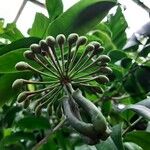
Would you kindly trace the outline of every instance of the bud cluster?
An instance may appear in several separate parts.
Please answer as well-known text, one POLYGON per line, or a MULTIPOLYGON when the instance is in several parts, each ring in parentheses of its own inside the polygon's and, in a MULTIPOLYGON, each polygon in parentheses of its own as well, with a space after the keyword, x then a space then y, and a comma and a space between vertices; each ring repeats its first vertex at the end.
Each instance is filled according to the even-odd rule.
POLYGON ((110 58, 106 55, 103 55, 102 53, 104 49, 101 44, 95 41, 88 43, 86 36, 80 36, 76 33, 72 33, 66 38, 63 34, 59 34, 56 38, 50 36, 45 39, 40 41, 39 44, 31 44, 30 49, 24 52, 24 57, 30 60, 30 62, 34 61, 34 64, 38 64, 39 67, 34 67, 28 63, 22 61, 17 63, 15 67, 18 71, 30 71, 37 74, 41 76, 43 80, 41 81, 32 80, 18 79, 13 83, 12 87, 15 89, 20 89, 25 86, 29 84, 38 85, 44 85, 42 89, 37 89, 37 87, 35 91, 24 91, 18 95, 17 100, 19 103, 23 103, 25 108, 29 107, 30 102, 34 102, 34 106, 35 114, 40 115, 42 108, 47 108, 48 111, 55 102, 59 100, 65 93, 64 86, 70 84, 73 86, 80 87, 80 85, 85 86, 92 86, 92 81, 99 82, 97 83, 104 84, 110 81, 106 75, 111 73, 113 71, 106 65, 110 62, 110 58))

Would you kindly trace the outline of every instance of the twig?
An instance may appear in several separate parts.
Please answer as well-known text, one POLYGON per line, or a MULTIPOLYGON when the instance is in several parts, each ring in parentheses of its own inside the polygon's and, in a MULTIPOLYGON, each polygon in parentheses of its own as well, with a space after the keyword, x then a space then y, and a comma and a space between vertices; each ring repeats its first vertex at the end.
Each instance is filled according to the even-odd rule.
POLYGON ((133 122, 130 126, 126 128, 122 134, 123 135, 124 135, 136 124, 144 117, 140 116, 137 120, 133 122))
POLYGON ((47 143, 47 142, 51 135, 57 131, 59 128, 60 130, 60 128, 64 123, 66 120, 66 118, 63 118, 61 121, 53 130, 48 132, 47 136, 46 136, 31 149, 34 150, 38 150, 40 147, 41 146, 46 143, 47 143))
POLYGON ((149 13, 150 13, 150 8, 145 5, 144 3, 139 0, 131 0, 134 2, 145 10, 149 13))
POLYGON ((42 3, 36 0, 27 0, 41 7, 45 8, 45 5, 42 3))
POLYGON ((28 0, 24 0, 15 18, 13 22, 14 23, 16 23, 18 20, 24 8, 27 3, 28 0))

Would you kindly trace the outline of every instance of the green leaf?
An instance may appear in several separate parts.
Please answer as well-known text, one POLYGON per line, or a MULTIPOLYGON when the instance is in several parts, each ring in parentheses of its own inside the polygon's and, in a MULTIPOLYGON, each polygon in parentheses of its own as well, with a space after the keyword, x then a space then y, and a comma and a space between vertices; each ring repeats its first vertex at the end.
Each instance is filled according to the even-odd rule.
POLYGON ((52 20, 53 20, 58 17, 62 12, 63 14, 63 5, 62 0, 46 0, 46 6, 49 14, 49 18, 52 20))
POLYGON ((99 30, 100 31, 96 31, 92 34, 99 38, 102 42, 102 44, 101 42, 102 46, 107 50, 105 51, 115 50, 116 48, 116 47, 113 42, 112 40, 107 33, 99 30))
POLYGON ((122 12, 122 10, 119 6, 116 11, 115 15, 110 15, 110 16, 107 22, 106 23, 106 24, 110 29, 112 33, 112 40, 118 49, 121 49, 124 45, 127 39, 125 31, 128 26, 125 18, 122 12))
POLYGON ((97 150, 118 150, 112 139, 112 138, 109 137, 106 141, 102 141, 101 143, 96 145, 95 148, 96 146, 97 150))
POLYGON ((45 37, 49 35, 51 35, 55 36, 58 34, 62 33, 66 35, 71 34, 69 33, 75 32, 79 34, 84 34, 86 33, 95 26, 106 16, 108 12, 116 3, 116 1, 114 0, 82 0, 77 3, 65 12, 60 16, 53 21, 49 26, 45 35, 45 37))
POLYGON ((130 142, 127 142, 123 143, 123 144, 125 148, 125 150, 143 150, 141 147, 134 143, 130 142))
POLYGON ((150 132, 140 131, 132 131, 134 132, 127 133, 124 139, 124 141, 131 142, 133 142, 137 144, 143 148, 143 150, 149 150, 150 136, 150 132))
POLYGON ((147 57, 147 56, 150 52, 150 44, 147 45, 139 52, 139 56, 146 57, 147 57))
POLYGON ((29 31, 30 36, 35 36, 36 37, 43 38, 43 37, 50 22, 50 20, 45 16, 41 13, 36 13, 35 19, 33 23, 32 27, 29 31))
POLYGON ((118 149, 119 150, 124 150, 124 148, 122 140, 122 124, 117 124, 119 125, 116 125, 112 128, 112 132, 111 137, 113 141, 118 149))
POLYGON ((128 68, 130 67, 132 63, 132 59, 128 58, 123 58, 121 61, 121 66, 126 69, 130 69, 128 68))
POLYGON ((131 110, 135 112, 141 116, 142 116, 147 119, 150 120, 150 109, 144 106, 136 104, 132 105, 129 105, 125 107, 122 111, 123 112, 127 110, 131 110))
POLYGON ((31 141, 35 140, 34 135, 31 133, 24 132, 20 131, 21 132, 17 132, 5 137, 4 140, 3 138, 0 145, 8 145, 18 142, 23 139, 26 140, 31 140, 31 141))
POLYGON ((139 84, 146 93, 149 92, 150 92, 150 67, 142 66, 140 66, 136 71, 135 75, 137 80, 139 83, 139 84))
POLYGON ((110 56, 111 60, 112 64, 113 63, 122 59, 123 58, 127 57, 127 54, 122 51, 118 50, 112 50, 114 51, 110 51, 108 55, 110 56))
POLYGON ((0 47, 0 56, 8 52, 13 51, 17 49, 24 48, 29 48, 31 44, 36 43, 37 43, 41 40, 38 38, 34 37, 30 37, 28 38, 24 38, 11 43, 12 44, 5 45, 7 46, 0 47))
POLYGON ((4 30, 0 33, 0 37, 7 39, 10 41, 15 41, 24 37, 17 27, 16 28, 16 24, 12 23, 9 24, 8 23, 6 27, 1 30, 4 30))
POLYGON ((2 106, 8 102, 9 102, 9 100, 16 96, 17 93, 18 92, 12 89, 12 84, 14 81, 15 80, 19 78, 23 78, 26 79, 30 77, 31 75, 31 73, 23 72, 21 73, 17 73, 5 74, 1 76, 0 77, 0 106, 2 106), (9 90, 9 95, 8 93, 9 90))
POLYGON ((1 61, 0 66, 0 73, 15 73, 20 72, 16 70, 15 67, 16 63, 18 63, 20 61, 25 61, 33 65, 37 66, 37 63, 34 62, 23 57, 23 52, 27 50, 27 48, 22 48, 24 49, 18 49, 7 53, 1 56, 0 57, 0 63, 1 61))
POLYGON ((50 125, 48 119, 44 118, 45 117, 41 117, 29 116, 31 117, 26 117, 22 119, 19 120, 16 124, 16 126, 22 129, 27 129, 31 130, 38 129, 50 129, 50 125))
POLYGON ((148 99, 145 99, 135 104, 140 105, 141 105, 146 107, 150 109, 150 98, 146 98, 148 99))

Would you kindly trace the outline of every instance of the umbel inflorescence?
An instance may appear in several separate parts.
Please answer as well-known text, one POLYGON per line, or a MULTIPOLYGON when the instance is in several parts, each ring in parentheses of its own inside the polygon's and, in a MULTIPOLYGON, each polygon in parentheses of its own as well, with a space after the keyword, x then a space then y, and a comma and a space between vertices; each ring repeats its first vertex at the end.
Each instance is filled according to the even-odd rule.
POLYGON ((71 126, 82 135, 87 143, 92 144, 98 143, 99 139, 105 140, 109 136, 110 132, 108 128, 107 123, 104 117, 99 109, 91 102, 84 97, 79 89, 74 90, 74 86, 80 88, 80 86, 90 87, 94 88, 95 92, 101 91, 93 85, 97 82, 101 84, 104 84, 110 81, 106 75, 111 73, 113 71, 106 65, 110 62, 110 58, 106 55, 101 55, 104 49, 101 44, 95 41, 88 43, 86 36, 78 36, 78 34, 72 33, 67 38, 62 34, 60 34, 55 38, 51 36, 47 37, 46 40, 42 40, 37 44, 31 44, 30 50, 24 51, 24 57, 34 62, 34 66, 22 61, 17 63, 15 67, 20 71, 30 71, 39 76, 43 80, 28 79, 30 80, 20 79, 15 80, 12 86, 14 88, 21 88, 26 90, 22 92, 18 95, 17 100, 20 103, 24 103, 24 108, 28 107, 31 102, 34 104, 34 110, 36 115, 40 115, 43 108, 46 108, 48 113, 52 105, 56 103, 63 109, 63 113, 66 117, 71 126), (82 108, 87 114, 91 118, 91 122, 89 123, 84 122, 80 114, 79 108, 82 108), (35 90, 29 91, 26 87, 30 84, 36 86, 35 90))

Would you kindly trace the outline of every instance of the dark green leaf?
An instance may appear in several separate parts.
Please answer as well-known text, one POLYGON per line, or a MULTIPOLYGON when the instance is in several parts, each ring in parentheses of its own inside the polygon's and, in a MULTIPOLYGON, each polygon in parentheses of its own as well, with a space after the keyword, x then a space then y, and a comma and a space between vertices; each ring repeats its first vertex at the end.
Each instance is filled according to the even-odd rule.
POLYGON ((112 128, 112 132, 111 137, 113 141, 118 149, 119 150, 124 150, 124 148, 122 140, 122 124, 117 124, 119 125, 116 125, 112 128))
POLYGON ((150 109, 144 106, 136 104, 132 104, 134 105, 129 105, 124 108, 123 111, 130 110, 131 110, 142 116, 147 119, 150 120, 150 109))
POLYGON ((36 37, 43 38, 43 37, 50 22, 50 21, 47 17, 40 13, 36 13, 35 19, 33 23, 32 27, 29 31, 30 36, 35 36, 36 37))
POLYGON ((18 63, 20 61, 24 61, 29 62, 33 64, 35 64, 34 62, 27 59, 23 57, 23 52, 27 50, 27 48, 22 48, 24 49, 18 49, 7 53, 1 56, 0 57, 0 63, 1 61, 0 66, 0 73, 14 73, 18 72, 15 68, 16 63, 18 63))
POLYGON ((53 20, 58 17, 62 12, 63 14, 63 5, 62 0, 46 0, 46 6, 49 14, 49 18, 52 20, 53 20))
POLYGON ((127 57, 127 54, 122 51, 118 50, 112 50, 114 51, 110 51, 108 55, 110 56, 112 64, 113 63, 117 61, 122 59, 123 58, 127 57))
POLYGON ((141 147, 134 143, 130 142, 127 142, 123 143, 123 144, 125 148, 125 150, 143 150, 141 147))
POLYGON ((101 142, 101 143, 96 145, 95 148, 96 146, 97 150, 120 150, 118 149, 117 148, 112 139, 110 137, 105 141, 101 142))
POLYGON ((1 76, 0 77, 0 106, 4 105, 5 104, 11 99, 15 96, 17 95, 17 91, 13 90, 12 88, 12 84, 14 81, 15 80, 19 78, 23 78, 26 79, 30 77, 32 75, 29 73, 25 73, 21 72, 23 73, 17 73, 5 74, 1 76), (8 93, 9 90, 9 95, 8 93))
POLYGON ((122 10, 119 6, 116 11, 115 15, 111 15, 108 19, 108 21, 106 23, 107 25, 110 29, 112 33, 112 40, 118 49, 121 49, 124 45, 126 41, 127 38, 126 35, 125 31, 128 26, 124 16, 122 12, 122 10))
POLYGON ((35 37, 31 37, 27 38, 24 38, 11 43, 12 44, 5 45, 7 46, 0 47, 0 55, 2 55, 6 53, 17 49, 24 48, 29 48, 31 44, 36 43, 38 43, 40 39, 35 37))
POLYGON ((136 71, 136 78, 140 85, 143 89, 145 92, 150 92, 150 67, 143 66, 139 67, 136 71))
POLYGON ((129 142, 133 142, 137 144, 143 148, 143 150, 149 150, 150 136, 150 132, 140 131, 132 131, 134 132, 127 133, 124 140, 129 142))
POLYGON ((19 120, 16 124, 16 126, 23 129, 27 129, 31 130, 36 129, 50 129, 50 125, 48 119, 47 119, 43 117, 37 117, 34 116, 30 117, 26 117, 22 119, 19 120))
POLYGON ((150 52, 150 44, 147 45, 139 52, 139 56, 146 57, 147 57, 147 56, 150 52))
POLYGON ((15 143, 21 140, 32 140, 30 141, 35 140, 34 135, 32 133, 22 132, 17 132, 15 133, 14 133, 10 135, 5 137, 1 142, 1 143, 5 145, 6 143, 7 145, 15 143))
POLYGON ((114 0, 91 0, 82 0, 77 3, 65 12, 59 17, 52 22, 52 24, 50 24, 45 35, 45 37, 49 35, 51 35, 55 36, 60 33, 67 35, 73 32, 75 32, 79 34, 83 34, 87 32, 91 29, 97 24, 106 16, 108 12, 116 3, 116 1, 114 0))

